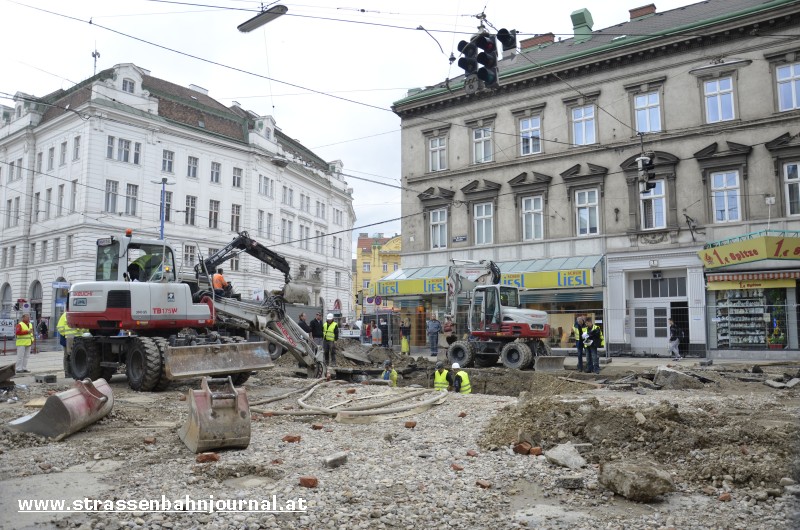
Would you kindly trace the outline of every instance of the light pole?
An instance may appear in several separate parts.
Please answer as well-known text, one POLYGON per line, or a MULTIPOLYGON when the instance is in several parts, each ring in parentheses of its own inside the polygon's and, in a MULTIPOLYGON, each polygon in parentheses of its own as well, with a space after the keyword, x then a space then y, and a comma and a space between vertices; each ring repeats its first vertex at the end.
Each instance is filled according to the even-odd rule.
POLYGON ((164 241, 164 234, 165 212, 165 197, 166 191, 165 189, 166 185, 173 185, 174 183, 169 183, 166 177, 162 177, 161 181, 150 181, 153 183, 162 185, 161 193, 160 210, 160 239, 164 241))

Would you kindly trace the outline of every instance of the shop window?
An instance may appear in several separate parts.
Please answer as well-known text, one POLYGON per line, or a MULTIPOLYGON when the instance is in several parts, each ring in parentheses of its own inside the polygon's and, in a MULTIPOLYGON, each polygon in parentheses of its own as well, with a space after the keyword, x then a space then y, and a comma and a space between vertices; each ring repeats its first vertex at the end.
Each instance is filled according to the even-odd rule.
POLYGON ((785 347, 787 342, 786 315, 786 289, 772 288, 754 288, 748 289, 722 290, 716 291, 716 306, 712 320, 716 325, 717 347, 721 349, 747 349, 760 348, 781 349, 785 347))

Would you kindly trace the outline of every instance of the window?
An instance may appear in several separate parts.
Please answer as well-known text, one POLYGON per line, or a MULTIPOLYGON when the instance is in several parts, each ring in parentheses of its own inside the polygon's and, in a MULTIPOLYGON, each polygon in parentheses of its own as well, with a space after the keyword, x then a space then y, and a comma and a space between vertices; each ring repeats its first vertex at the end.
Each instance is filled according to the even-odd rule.
POLYGON ((12 200, 10 199, 8 200, 7 201, 6 210, 6 214, 5 227, 8 227, 7 228, 12 226, 12 200))
POLYGON ((213 183, 220 183, 221 163, 217 162, 211 162, 211 170, 210 181, 213 183))
POLYGON ((121 138, 118 140, 117 155, 117 160, 126 163, 130 161, 130 150, 131 144, 130 140, 122 139, 121 138))
POLYGON ((12 182, 14 179, 14 172, 16 165, 17 164, 13 161, 12 160, 9 164, 9 170, 8 181, 6 182, 12 182))
POLYGON ((162 171, 165 172, 172 173, 173 171, 174 152, 167 150, 163 150, 162 159, 162 171))
POLYGON ((323 254, 324 252, 323 248, 324 242, 324 233, 319 230, 315 230, 315 252, 318 254, 323 254))
POLYGON ((342 226, 343 224, 343 211, 335 208, 333 210, 333 223, 337 225, 342 226))
POLYGON ((19 180, 22 178, 22 169, 23 167, 22 158, 18 158, 20 159, 17 159, 16 170, 16 179, 19 180))
POLYGON ((73 160, 77 160, 80 158, 80 154, 81 136, 75 136, 73 142, 73 160))
POLYGON ((16 245, 10 247, 9 256, 9 266, 12 267, 16 264, 15 263, 16 245))
POLYGON ((281 243, 288 243, 291 241, 293 228, 292 226, 293 224, 292 220, 282 219, 281 230, 281 243))
POLYGON ((481 203, 474 206, 474 220, 475 244, 480 245, 491 244, 493 241, 493 203, 481 203))
POLYGON ((257 234, 259 237, 263 237, 264 233, 264 220, 265 222, 264 216, 265 212, 262 210, 258 210, 257 213, 257 234))
POLYGON ((196 210, 197 202, 197 197, 187 195, 185 205, 185 225, 195 225, 196 210))
POLYGON ((300 209, 306 212, 310 213, 310 197, 309 195, 301 194, 300 201, 300 209))
POLYGON ((269 274, 269 270, 270 268, 267 264, 262 262, 261 265, 261 273, 267 275, 269 274))
POLYGON ((639 94, 634 97, 634 106, 637 132, 642 133, 652 133, 662 131, 661 124, 660 99, 659 92, 655 91, 643 94, 639 94))
POLYGON ((308 250, 310 242, 309 243, 310 235, 310 227, 301 225, 299 227, 300 232, 299 236, 300 242, 300 248, 304 250, 308 250))
POLYGON ((242 178, 243 170, 240 168, 233 168, 232 179, 232 186, 236 188, 241 188, 242 184, 242 178))
POLYGON ((644 193, 640 194, 641 200, 640 202, 641 206, 642 229, 657 229, 666 227, 666 205, 665 180, 656 180, 651 182, 655 183, 656 187, 644 193))
POLYGON ((369 280, 363 280, 362 283, 362 288, 365 289, 369 288, 370 282, 369 280))
POLYGON ((62 166, 66 164, 67 147, 67 142, 65 141, 61 143, 60 150, 60 166, 62 166))
POLYGON ((125 78, 123 81, 122 85, 122 89, 124 92, 133 93, 134 91, 135 86, 135 82, 131 79, 125 78))
POLYGON ((655 298, 682 297, 686 296, 686 277, 671 277, 673 278, 649 279, 639 279, 633 280, 633 284, 634 290, 633 297, 637 299, 642 298, 655 298))
POLYGON ((472 130, 473 144, 473 163, 484 163, 492 161, 492 131, 491 127, 480 127, 472 130))
POLYGON ((365 272, 371 272, 371 266, 369 262, 363 262, 362 267, 362 271, 365 272))
POLYGON ((571 109, 571 114, 573 141, 573 145, 588 145, 596 143, 595 120, 595 105, 588 105, 586 106, 576 107, 571 109))
POLYGON ((74 236, 72 235, 68 235, 66 239, 65 258, 68 258, 66 259, 72 258, 73 254, 73 248, 74 236))
POLYGON ((215 201, 211 200, 213 201, 208 201, 208 228, 219 228, 219 201, 215 201))
POLYGON ((237 256, 232 257, 229 263, 230 263, 230 270, 233 271, 239 271, 240 269, 240 259, 237 254, 237 256))
POLYGON ((197 157, 189 156, 187 164, 187 178, 197 178, 197 174, 199 162, 199 160, 197 157))
POLYGON ((38 152, 36 158, 36 169, 37 173, 41 173, 42 172, 43 162, 43 152, 38 152))
POLYGON ((338 242, 336 237, 332 237, 332 256, 335 257, 336 257, 337 251, 337 242, 338 242))
POLYGON ((2 257, 0 260, 0 265, 4 270, 8 265, 8 247, 4 247, 2 250, 2 257))
POLYGON ((65 185, 61 184, 58 188, 57 203, 57 216, 62 216, 63 212, 65 193, 65 185))
POLYGON ((42 241, 41 246, 40 259, 40 263, 46 263, 47 261, 48 242, 45 240, 46 241, 42 241))
POLYGON ((712 123, 733 120, 735 116, 734 110, 733 91, 733 82, 732 77, 725 77, 704 82, 704 93, 706 109, 706 117, 707 123, 712 123))
POLYGON ((231 211, 231 231, 235 232, 239 232, 240 230, 241 209, 241 205, 233 204, 231 211))
POLYGON ((259 194, 269 197, 274 197, 274 180, 270 178, 263 175, 259 175, 259 194))
POLYGON ((336 257, 340 258, 341 259, 342 258, 343 246, 343 240, 340 236, 339 238, 334 237, 334 240, 338 239, 338 253, 336 253, 336 257))
POLYGON ((324 202, 316 201, 316 216, 319 218, 325 219, 326 217, 326 205, 324 202))
POLYGON ((60 258, 60 238, 55 238, 53 241, 53 261, 58 261, 60 258))
POLYGON ((575 197, 577 235, 580 236, 599 234, 598 209, 598 189, 592 189, 577 191, 575 197))
POLYGON ((196 247, 193 245, 184 245, 183 265, 193 266, 196 260, 196 247))
POLYGON ((387 273, 388 271, 388 263, 383 263, 382 266, 382 271, 383 273, 387 273))
POLYGON ((431 241, 431 248, 436 249, 447 248, 447 210, 444 209, 430 211, 431 241))
POLYGON ((51 147, 48 151, 48 162, 47 169, 51 171, 54 167, 55 148, 51 147))
POLYGON ((400 266, 396 263, 394 264, 393 265, 393 271, 397 271, 399 267, 400 266))
POLYGON ((521 142, 520 144, 521 150, 520 154, 523 156, 542 152, 541 137, 541 116, 534 116, 520 119, 520 136, 521 142))
POLYGON ((442 136, 443 137, 435 137, 429 138, 429 156, 430 160, 429 169, 431 172, 447 170, 447 164, 446 137, 442 136))
POLYGON ((70 213, 74 213, 76 210, 77 203, 78 181, 74 179, 71 183, 70 211, 70 213))
POLYGON ((800 214, 800 162, 789 163, 784 165, 784 177, 786 201, 786 210, 789 215, 796 215, 800 214))
POLYGON ((33 263, 35 262, 36 249, 37 245, 34 241, 33 243, 30 243, 30 251, 28 259, 28 262, 32 264, 33 263))
POLYGON ((163 204, 164 211, 164 222, 171 222, 171 214, 172 196, 172 192, 168 191, 164 191, 164 206, 163 204))
POLYGON ((543 224, 544 220, 543 209, 543 196, 535 196, 533 197, 526 197, 522 199, 522 209, 523 241, 539 240, 543 239, 543 224))
POLYGON ((38 223, 39 219, 40 205, 40 193, 38 192, 34 194, 33 209, 33 221, 38 223))
POLYGON ((779 66, 776 71, 777 79, 777 86, 780 111, 786 111, 800 108, 800 69, 800 63, 790 64, 792 65, 779 66))
POLYGON ((141 143, 137 142, 134 145, 134 151, 133 164, 138 165, 140 164, 141 148, 141 143))
POLYGON ((274 232, 273 229, 273 214, 271 213, 267 213, 266 233, 268 238, 272 240, 274 232))
POLYGON ((125 211, 126 215, 135 216, 137 213, 138 191, 139 187, 140 186, 132 184, 127 184, 126 189, 126 207, 125 211))
POLYGON ((114 152, 115 141, 115 137, 113 136, 108 136, 106 157, 110 159, 114 158, 113 154, 114 152))
POLYGON ((293 205, 293 190, 287 186, 283 186, 282 191, 282 203, 291 206, 293 205))
POLYGON ((334 285, 337 287, 341 286, 341 272, 338 272, 338 271, 334 273, 334 285))
POLYGON ((50 219, 51 215, 52 197, 52 188, 48 188, 45 193, 45 219, 50 219))
POLYGON ((116 213, 117 209, 117 204, 118 182, 111 180, 106 180, 105 203, 104 207, 104 211, 108 213, 116 213))
POLYGON ((14 219, 14 226, 18 226, 20 221, 20 197, 16 197, 14 200, 14 209, 13 213, 14 219))
POLYGON ((740 221, 741 219, 739 195, 740 197, 739 178, 738 171, 729 171, 727 172, 716 172, 711 174, 712 207, 714 212, 714 222, 718 223, 740 221))

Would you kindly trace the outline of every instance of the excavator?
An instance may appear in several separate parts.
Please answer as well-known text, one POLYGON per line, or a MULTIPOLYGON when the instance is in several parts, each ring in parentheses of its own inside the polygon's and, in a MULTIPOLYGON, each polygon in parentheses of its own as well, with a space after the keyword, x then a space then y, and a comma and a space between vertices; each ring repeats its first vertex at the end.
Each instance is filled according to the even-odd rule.
POLYGON ((88 333, 75 337, 64 361, 75 380, 109 378, 124 366, 130 388, 139 391, 157 391, 165 389, 171 381, 206 376, 230 376, 233 384, 239 386, 247 380, 251 372, 272 366, 274 360, 287 352, 292 354, 301 366, 306 367, 310 377, 321 377, 325 372, 322 353, 292 319, 286 316, 284 292, 289 291, 290 266, 286 259, 253 239, 245 232, 240 232, 230 243, 196 265, 194 278, 180 280, 176 273, 173 248, 162 240, 135 237, 129 228, 123 237, 114 236, 97 239, 96 280, 71 285, 67 321, 70 327, 87 329, 88 333), (211 273, 220 264, 243 251, 283 273, 286 281, 283 291, 267 296, 263 302, 240 301, 233 297, 215 297, 210 285, 211 273), (247 342, 247 336, 258 336, 261 342, 247 342))
POLYGON ((468 297, 469 307, 466 318, 468 333, 466 339, 453 342, 448 349, 448 358, 464 367, 475 365, 481 367, 495 366, 499 358, 507 368, 522 369, 531 367, 535 359, 551 356, 551 351, 546 340, 551 334, 547 312, 520 307, 519 289, 515 286, 501 284, 501 272, 497 264, 489 260, 482 260, 478 262, 453 260, 448 272, 447 283, 447 300, 448 316, 457 322, 459 298, 468 297))

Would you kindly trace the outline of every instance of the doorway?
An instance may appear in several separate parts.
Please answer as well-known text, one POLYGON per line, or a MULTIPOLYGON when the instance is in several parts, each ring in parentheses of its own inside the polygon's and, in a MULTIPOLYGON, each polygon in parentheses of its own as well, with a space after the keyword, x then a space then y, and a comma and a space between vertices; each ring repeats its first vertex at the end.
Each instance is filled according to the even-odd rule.
POLYGON ((670 310, 671 317, 679 332, 679 336, 683 337, 680 342, 679 349, 681 356, 686 356, 686 354, 689 350, 689 326, 688 303, 687 301, 678 301, 670 303, 670 310))

